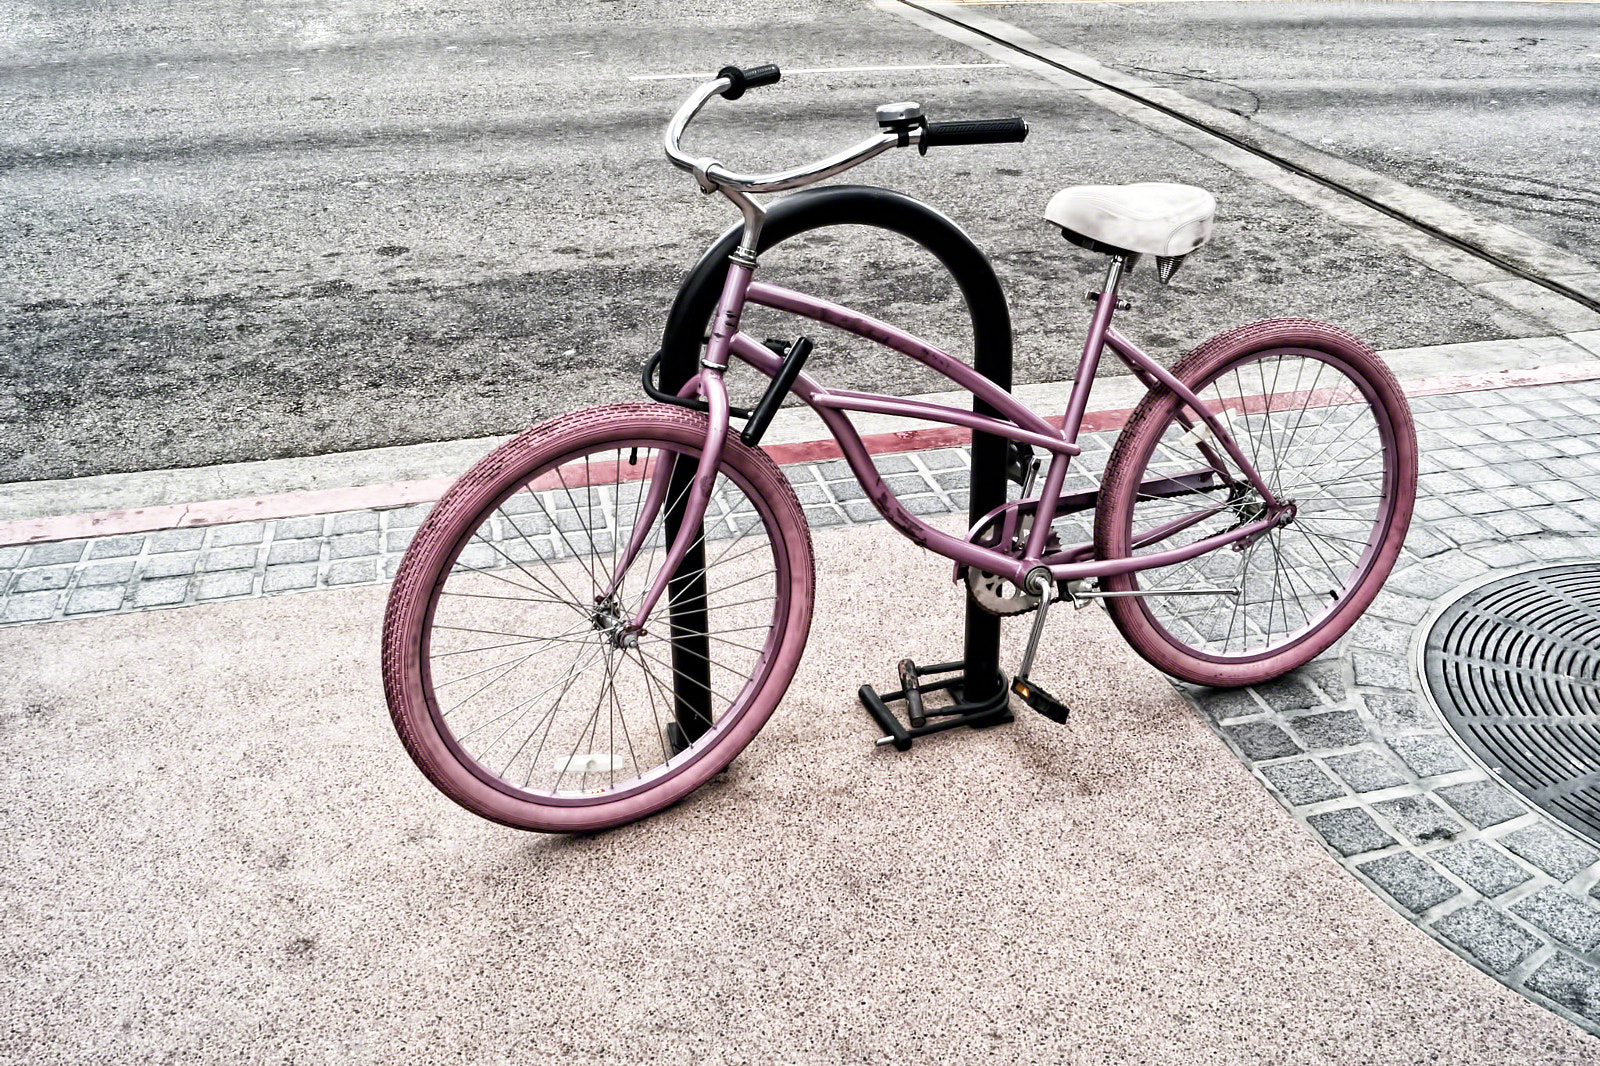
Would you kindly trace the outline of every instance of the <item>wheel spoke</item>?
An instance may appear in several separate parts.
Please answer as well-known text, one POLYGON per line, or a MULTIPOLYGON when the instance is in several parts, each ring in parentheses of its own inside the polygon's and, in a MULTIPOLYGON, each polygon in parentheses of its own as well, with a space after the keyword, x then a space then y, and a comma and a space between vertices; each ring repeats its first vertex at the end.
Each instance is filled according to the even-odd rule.
MULTIPOLYGON (((1277 505, 1293 504, 1294 511, 1244 545, 1234 544, 1188 560, 1100 582, 1109 591, 1221 586, 1237 589, 1237 596, 1112 597, 1104 602, 1120 629, 1149 657, 1189 680, 1212 684, 1222 665, 1271 660, 1278 671, 1293 660, 1277 654, 1327 630, 1335 611, 1368 580, 1381 580, 1392 564, 1395 546, 1383 547, 1382 535, 1398 507, 1409 507, 1411 487, 1394 482, 1395 439, 1411 434, 1409 416, 1395 390, 1370 384, 1365 353, 1328 356, 1292 345, 1280 350, 1192 356, 1182 375, 1207 409, 1223 418, 1241 456, 1277 505)), ((1178 495, 1153 495, 1142 486, 1206 469, 1206 436, 1184 406, 1152 399, 1138 407, 1112 454, 1117 470, 1108 468, 1099 521, 1111 524, 1102 552, 1152 556, 1274 516, 1259 492, 1231 471, 1218 471, 1218 486, 1178 495)))
POLYGON ((386 625, 384 669, 402 739, 440 737, 445 748, 411 749, 436 785, 475 810, 485 781, 524 806, 490 815, 538 828, 584 823, 584 811, 622 810, 619 798, 665 789, 689 766, 724 765, 748 736, 731 729, 732 721, 759 721, 774 707, 795 664, 777 653, 790 626, 806 620, 810 602, 809 552, 794 539, 803 533, 803 512, 775 467, 760 453, 731 442, 714 476, 705 514, 692 531, 693 563, 675 575, 646 632, 631 630, 632 612, 659 576, 672 542, 666 534, 671 516, 681 516, 694 484, 657 481, 697 470, 701 449, 683 412, 639 406, 617 409, 615 428, 595 425, 610 415, 587 412, 517 438, 471 475, 482 491, 452 493, 402 563, 411 621, 386 625), (501 487, 502 506, 468 513, 467 503, 501 487), (693 758, 677 758, 676 724, 696 738, 693 758))

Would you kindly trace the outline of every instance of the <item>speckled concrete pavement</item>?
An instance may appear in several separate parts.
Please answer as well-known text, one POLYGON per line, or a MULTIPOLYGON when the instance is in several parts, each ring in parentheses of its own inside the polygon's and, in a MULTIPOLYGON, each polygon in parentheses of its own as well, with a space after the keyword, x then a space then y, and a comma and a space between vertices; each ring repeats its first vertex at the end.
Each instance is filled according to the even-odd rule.
MULTIPOLYGON (((1012 726, 933 737, 904 754, 872 746, 873 730, 853 695, 861 681, 890 684, 894 659, 944 657, 959 640, 961 607, 944 562, 912 550, 884 526, 818 530, 819 623, 789 698, 728 775, 661 816, 606 834, 574 838, 525 835, 476 820, 434 792, 408 762, 386 720, 376 666, 382 587, 327 590, 13 627, 0 631, 0 810, 8 1016, 0 1056, 18 1062, 914 1063, 1476 1063, 1596 1061, 1595 1040, 1452 956, 1361 886, 1276 804, 1163 679, 1134 658, 1099 611, 1055 612, 1037 678, 1074 704, 1066 728, 1024 711, 1012 726)), ((1024 628, 1012 626, 1004 657, 1013 662, 1024 628)))

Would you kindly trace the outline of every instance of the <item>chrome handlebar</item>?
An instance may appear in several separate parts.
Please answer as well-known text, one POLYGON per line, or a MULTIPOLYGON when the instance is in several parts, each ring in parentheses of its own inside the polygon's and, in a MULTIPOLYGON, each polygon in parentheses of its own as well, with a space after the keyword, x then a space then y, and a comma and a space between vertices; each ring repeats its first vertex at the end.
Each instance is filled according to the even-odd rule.
POLYGON ((676 112, 666 128, 663 143, 667 157, 677 167, 694 175, 703 190, 708 193, 722 189, 742 193, 776 193, 802 187, 845 171, 893 147, 920 143, 922 129, 913 128, 906 132, 886 131, 864 140, 854 146, 803 166, 767 174, 749 175, 731 172, 714 159, 689 155, 681 148, 681 140, 687 126, 711 98, 722 94, 734 86, 732 78, 721 76, 701 85, 676 112))

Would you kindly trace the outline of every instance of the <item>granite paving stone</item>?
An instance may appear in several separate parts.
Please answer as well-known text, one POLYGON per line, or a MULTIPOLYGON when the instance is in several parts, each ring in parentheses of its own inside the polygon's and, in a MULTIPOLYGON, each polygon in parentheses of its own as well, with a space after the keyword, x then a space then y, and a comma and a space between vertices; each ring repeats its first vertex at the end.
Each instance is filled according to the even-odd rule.
POLYGON ((87 566, 78 572, 78 587, 124 583, 132 577, 136 566, 136 560, 132 558, 125 558, 98 565, 87 566))
POLYGON ((1388 737, 1388 745, 1414 773, 1423 778, 1441 775, 1468 769, 1470 763, 1461 755, 1458 746, 1446 737, 1429 734, 1411 734, 1388 737))
POLYGON ((294 563, 267 567, 263 575, 262 590, 266 593, 313 588, 318 584, 319 568, 318 562, 294 563))
POLYGON ((28 552, 23 564, 32 567, 67 564, 76 564, 83 557, 88 542, 79 540, 33 545, 28 552))
POLYGON ((1559 881, 1568 880, 1600 859, 1600 853, 1593 848, 1578 842, 1563 832, 1543 822, 1501 835, 1497 841, 1514 854, 1532 864, 1559 881))
POLYGON ((1356 806, 1309 815, 1306 820, 1334 850, 1347 857, 1386 848, 1396 843, 1393 837, 1383 830, 1367 812, 1356 806))
POLYGON ((1473 839, 1457 842, 1431 853, 1432 858, 1484 896, 1490 898, 1498 896, 1526 882, 1535 875, 1484 840, 1473 839))
POLYGON ((1359 687, 1372 687, 1396 690, 1409 689, 1412 684, 1412 675, 1408 662, 1400 656, 1357 649, 1352 652, 1355 684, 1359 687))
POLYGON ((1360 620, 1351 630, 1348 639, 1352 647, 1400 658, 1408 654, 1414 636, 1414 627, 1394 623, 1370 615, 1360 620))
POLYGON ((951 512, 951 507, 939 496, 929 494, 902 498, 900 502, 910 514, 921 516, 951 512))
POLYGON ((67 565, 17 571, 12 583, 12 592, 17 593, 25 593, 63 589, 70 583, 74 570, 73 566, 67 565))
POLYGON ((319 560, 321 553, 323 540, 313 538, 297 540, 275 540, 268 551, 267 567, 290 563, 300 563, 319 560))
POLYGON ((1430 608, 1429 601, 1399 594, 1384 588, 1377 595, 1368 609, 1367 615, 1409 625, 1421 621, 1427 614, 1430 608))
POLYGON ((1523 566, 1534 562, 1536 557, 1523 546, 1514 542, 1499 542, 1476 545, 1464 549, 1468 554, 1494 569, 1506 569, 1523 566))
POLYGON ((139 571, 145 580, 193 573, 200 561, 200 553, 196 552, 174 552, 157 555, 145 556, 139 571))
POLYGON ((1496 515, 1494 519, 1494 536, 1477 538, 1481 541, 1496 539, 1500 537, 1523 537, 1535 535, 1546 531, 1546 528, 1522 512, 1512 511, 1496 515))
POLYGON ((372 558, 338 560, 329 565, 326 577, 326 583, 331 586, 373 582, 377 580, 378 569, 376 560, 372 558))
POLYGON ((265 524, 261 522, 250 522, 212 527, 209 544, 212 548, 259 544, 265 537, 265 524))
MULTIPOLYGON (((905 496, 929 492, 934 488, 933 483, 919 474, 911 473, 888 476, 884 479, 886 486, 897 496, 905 496)), ((852 482, 853 487, 860 488, 852 482)))
POLYGON ((1363 700, 1369 712, 1383 730, 1414 728, 1429 723, 1428 713, 1414 694, 1401 692, 1373 692, 1364 694, 1363 700))
POLYGON ((1422 526, 1414 526, 1408 532, 1405 544, 1405 550, 1419 557, 1433 557, 1455 547, 1451 542, 1422 526))
POLYGON ((187 596, 190 580, 189 576, 175 576, 153 579, 147 578, 136 583, 133 589, 131 600, 133 607, 145 607, 169 606, 184 602, 187 596))
POLYGON ((41 591, 32 593, 20 594, 13 593, 6 599, 4 609, 0 613, 0 621, 13 622, 46 620, 53 617, 62 594, 56 591, 41 591))
POLYGON ((1256 761, 1302 754, 1302 750, 1283 729, 1272 723, 1260 722, 1252 722, 1222 727, 1225 734, 1247 758, 1256 761))
POLYGON ((207 532, 204 528, 166 530, 153 533, 147 538, 147 553, 154 554, 182 551, 193 551, 201 548, 204 543, 207 532))
POLYGON ((332 536, 328 541, 330 558, 335 560, 356 558, 378 554, 380 550, 380 534, 376 531, 332 536))
POLYGON ((434 504, 416 504, 403 507, 390 509, 383 512, 388 529, 412 528, 419 526, 433 508, 434 504))
POLYGON ((1301 740, 1308 750, 1315 751, 1350 747, 1368 742, 1372 739, 1365 724, 1353 710, 1338 710, 1316 714, 1306 715, 1289 719, 1290 728, 1301 740))
POLYGON ((1345 696, 1342 660, 1335 658, 1314 661, 1301 669, 1299 673, 1310 680, 1330 699, 1336 703, 1343 701, 1345 696))
POLYGON ((1346 789, 1331 778, 1310 759, 1300 761, 1280 763, 1262 767, 1261 772, 1290 805, 1304 806, 1337 798, 1347 794, 1346 789))
POLYGON ((1537 524, 1543 529, 1565 533, 1584 533, 1592 528, 1592 522, 1565 506, 1553 506, 1520 512, 1521 516, 1537 524))
POLYGON ((16 567, 20 563, 26 551, 26 547, 22 545, 0 546, 0 569, 16 567))
POLYGON ((1600 1022, 1600 967, 1565 955, 1557 954, 1548 959, 1529 976, 1526 982, 1528 988, 1593 1021, 1600 1022))
POLYGON ((851 499, 842 503, 846 515, 854 523, 864 523, 872 520, 877 514, 875 507, 871 502, 864 499, 851 499))
MULTIPOLYGON (((1493 529, 1477 518, 1463 516, 1455 518, 1449 518, 1430 523, 1428 528, 1433 532, 1449 539, 1458 545, 1466 545, 1497 539, 1493 529)), ((1529 523, 1523 533, 1535 532, 1540 528, 1529 523)))
POLYGON ((1443 808, 1426 797, 1414 796, 1376 802, 1372 806, 1391 823, 1400 834, 1413 844, 1424 844, 1455 839, 1466 828, 1445 812, 1443 808))
POLYGON ((832 497, 825 486, 814 482, 801 482, 793 486, 798 500, 802 505, 809 504, 822 504, 831 502, 832 497))
POLYGON ((1452 501, 1457 497, 1419 496, 1413 506, 1413 522, 1421 524, 1423 528, 1440 521, 1460 517, 1461 513, 1452 501))
POLYGON ((335 515, 332 519, 331 532, 336 535, 378 531, 380 527, 379 513, 375 511, 359 511, 335 515))
POLYGON ((1270 709, 1282 713, 1322 706, 1321 696, 1292 674, 1291 674, 1253 687, 1255 693, 1270 709))
POLYGON ((220 572, 199 574, 195 579, 195 596, 197 600, 208 600, 248 595, 253 591, 254 581, 254 573, 248 570, 229 570, 220 572))
POLYGON ((1371 792, 1407 784, 1408 778, 1391 764, 1382 754, 1369 750, 1328 757, 1325 761, 1329 768, 1357 793, 1371 792))
POLYGON ((1248 690, 1207 689, 1201 691, 1197 698, 1202 708, 1213 721, 1223 723, 1242 718, 1257 716, 1263 712, 1262 706, 1253 699, 1248 690))
POLYGON ((206 572, 249 569, 254 567, 261 550, 260 544, 249 544, 209 550, 203 554, 201 569, 206 572))
POLYGON ((297 539, 322 536, 329 517, 318 515, 286 519, 281 519, 276 522, 274 532, 275 539, 297 539))
POLYGON ((144 547, 145 535, 141 533, 103 538, 92 543, 88 558, 94 560, 138 555, 144 547))
POLYGON ((1538 939, 1488 903, 1478 902, 1457 910, 1433 923, 1433 927, 1449 940, 1468 951, 1493 973, 1503 973, 1518 964, 1539 946, 1538 939))
POLYGON ((1504 789, 1488 781, 1476 781, 1440 787, 1433 791, 1460 815, 1479 829, 1488 828, 1516 818, 1526 813, 1527 809, 1504 789))
POLYGON ((111 612, 120 608, 126 591, 123 585, 103 585, 76 588, 69 597, 64 608, 64 613, 70 615, 111 612))
POLYGON ((1511 906, 1512 911, 1530 924, 1580 952, 1586 953, 1600 945, 1600 912, 1573 899, 1565 893, 1554 888, 1543 888, 1511 906))
POLYGON ((1568 503, 1578 500, 1589 498, 1585 490, 1568 480, 1539 481, 1531 485, 1532 490, 1551 502, 1558 503, 1568 503))
POLYGON ((1402 852, 1361 864, 1358 868, 1401 906, 1416 914, 1421 914, 1443 902, 1460 894, 1460 889, 1448 879, 1438 874, 1430 864, 1410 853, 1402 852))

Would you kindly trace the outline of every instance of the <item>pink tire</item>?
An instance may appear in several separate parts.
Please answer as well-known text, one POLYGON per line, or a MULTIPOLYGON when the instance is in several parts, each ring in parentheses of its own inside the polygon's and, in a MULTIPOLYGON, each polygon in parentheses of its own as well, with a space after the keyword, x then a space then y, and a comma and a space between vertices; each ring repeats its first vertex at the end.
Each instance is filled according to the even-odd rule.
MULTIPOLYGON (((1328 649, 1359 618, 1385 581, 1402 547, 1414 503, 1417 467, 1415 432, 1407 403, 1392 373, 1365 344, 1337 328, 1305 320, 1273 320, 1233 329, 1202 344, 1175 364, 1172 372, 1211 410, 1224 413, 1234 439, 1275 496, 1294 502, 1293 517, 1237 549, 1227 546, 1186 562, 1102 580, 1109 615, 1133 648, 1158 669, 1188 682, 1223 687, 1257 684, 1302 665, 1328 649), (1148 593, 1182 588, 1220 591, 1185 595, 1153 595, 1148 593)), ((1198 491, 1172 492, 1173 478, 1215 470, 1216 449, 1175 393, 1157 388, 1136 407, 1109 458, 1096 514, 1095 545, 1103 560, 1148 555, 1212 536, 1264 515, 1259 494, 1224 454, 1221 473, 1198 491), (1173 531, 1155 540, 1152 530, 1173 531)))
POLYGON ((383 631, 382 660, 386 695, 395 726, 408 753, 434 786, 474 813, 509 826, 552 833, 596 830, 631 822, 679 801, 729 764, 769 718, 792 680, 808 634, 814 588, 812 546, 802 510, 788 482, 770 458, 728 434, 700 541, 639 634, 626 626, 665 560, 667 517, 682 497, 653 509, 648 502, 655 469, 693 471, 707 436, 705 416, 659 404, 620 404, 576 412, 533 428, 492 452, 453 486, 419 529, 393 582, 383 631), (630 565, 623 566, 636 527, 649 532, 630 565))

